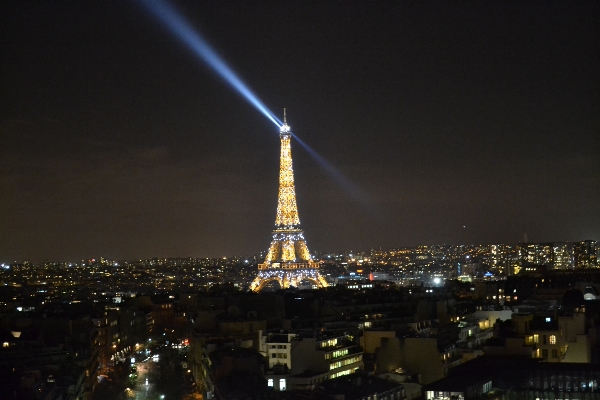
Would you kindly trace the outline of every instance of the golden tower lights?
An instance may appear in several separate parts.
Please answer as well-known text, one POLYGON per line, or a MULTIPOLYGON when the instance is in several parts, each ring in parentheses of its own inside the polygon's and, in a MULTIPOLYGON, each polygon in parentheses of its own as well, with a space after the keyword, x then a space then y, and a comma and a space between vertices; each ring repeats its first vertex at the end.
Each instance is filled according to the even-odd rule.
POLYGON ((258 266, 258 274, 250 285, 250 290, 259 291, 268 283, 272 281, 278 281, 282 289, 300 285, 300 281, 307 280, 319 287, 328 287, 327 283, 318 270, 318 264, 312 260, 304 237, 304 233, 300 228, 300 223, 297 206, 292 164, 291 145, 291 132, 286 120, 286 112, 284 108, 284 122, 280 129, 280 136, 281 146, 278 203, 275 223, 276 227, 273 231, 271 244, 264 262, 258 266))

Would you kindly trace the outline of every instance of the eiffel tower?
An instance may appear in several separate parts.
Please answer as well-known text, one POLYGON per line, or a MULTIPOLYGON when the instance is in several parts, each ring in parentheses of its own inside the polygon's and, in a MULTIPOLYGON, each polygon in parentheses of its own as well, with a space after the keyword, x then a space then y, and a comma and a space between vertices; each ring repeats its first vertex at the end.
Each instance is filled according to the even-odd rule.
POLYGON ((278 203, 275 223, 276 227, 273 231, 271 243, 264 263, 258 265, 258 273, 250 286, 250 290, 258 292, 269 282, 277 281, 282 289, 299 286, 300 282, 305 280, 311 282, 320 288, 329 286, 318 270, 318 264, 312 260, 304 237, 304 232, 300 228, 300 223, 297 206, 292 164, 291 145, 291 132, 286 120, 286 112, 284 108, 284 122, 280 129, 280 136, 281 146, 278 203))

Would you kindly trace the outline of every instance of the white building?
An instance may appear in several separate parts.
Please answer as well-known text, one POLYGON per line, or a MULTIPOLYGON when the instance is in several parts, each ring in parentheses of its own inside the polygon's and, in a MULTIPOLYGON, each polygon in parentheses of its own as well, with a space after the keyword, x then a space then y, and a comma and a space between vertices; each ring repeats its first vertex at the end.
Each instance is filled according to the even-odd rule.
POLYGON ((263 334, 262 330, 259 334, 259 352, 268 359, 269 370, 266 375, 268 385, 277 390, 286 390, 296 388, 310 388, 322 381, 353 373, 360 368, 363 368, 363 353, 357 345, 351 342, 346 334, 329 334, 318 331, 309 333, 294 333, 284 332, 263 334))

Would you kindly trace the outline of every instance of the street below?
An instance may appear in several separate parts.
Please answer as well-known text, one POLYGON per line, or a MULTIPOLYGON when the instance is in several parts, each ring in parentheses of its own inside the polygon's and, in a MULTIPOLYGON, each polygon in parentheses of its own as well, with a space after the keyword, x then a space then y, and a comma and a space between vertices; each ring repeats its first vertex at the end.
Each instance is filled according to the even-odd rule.
POLYGON ((114 373, 100 383, 94 400, 102 400, 132 399, 139 400, 199 400, 203 398, 197 393, 190 374, 187 369, 183 368, 185 361, 184 351, 165 344, 161 344, 152 347, 142 353, 144 358, 137 359, 128 366, 122 365, 114 369, 114 373))

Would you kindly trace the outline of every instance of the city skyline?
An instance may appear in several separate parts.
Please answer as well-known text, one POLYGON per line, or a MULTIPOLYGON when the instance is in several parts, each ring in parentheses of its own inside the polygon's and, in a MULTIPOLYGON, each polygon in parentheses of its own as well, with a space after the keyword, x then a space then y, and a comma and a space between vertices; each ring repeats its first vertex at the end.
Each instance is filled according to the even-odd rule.
MULTIPOLYGON (((530 243, 598 240, 600 225, 599 86, 600 3, 530 5, 526 4, 341 3, 225 4, 179 2, 173 4, 280 119, 285 106, 293 132, 345 177, 333 175, 295 140, 294 153, 297 198, 303 228, 310 233, 308 247, 315 252, 441 244, 519 243, 526 228, 530 243)), ((101 255, 115 260, 153 257, 215 257, 261 253, 272 230, 277 198, 278 130, 200 61, 137 3, 109 3, 25 3, 0 5, 2 24, 2 87, 0 173, 0 262, 30 259, 75 260, 101 255)))
MULTIPOLYGON (((348 260, 353 263, 377 260, 376 264, 381 264, 379 258, 394 257, 398 256, 402 258, 409 254, 435 254, 439 256, 447 252, 442 258, 446 261, 461 259, 469 262, 482 263, 493 269, 500 259, 505 261, 509 259, 518 260, 520 266, 531 265, 545 266, 551 269, 569 269, 596 268, 597 266, 584 265, 580 264, 582 257, 592 256, 595 261, 600 251, 595 240, 585 240, 577 242, 552 242, 534 243, 530 242, 481 244, 461 244, 457 245, 439 244, 428 244, 390 248, 377 247, 369 249, 353 249, 335 252, 322 251, 318 252, 311 252, 311 258, 316 261, 340 263, 348 260)), ((141 262, 202 262, 207 261, 214 262, 217 266, 221 262, 225 265, 233 261, 251 267, 255 267, 263 263, 269 251, 263 251, 253 254, 243 254, 214 257, 194 257, 186 256, 160 257, 150 256, 131 259, 112 259, 99 255, 77 260, 53 259, 35 260, 27 259, 2 262, 0 266, 8 269, 12 266, 25 265, 36 266, 71 266, 99 264, 118 266, 124 263, 127 264, 141 262)))

